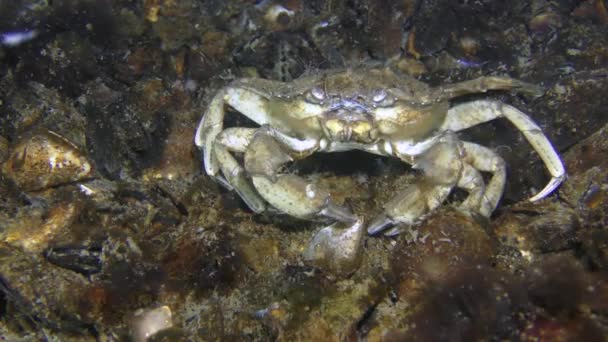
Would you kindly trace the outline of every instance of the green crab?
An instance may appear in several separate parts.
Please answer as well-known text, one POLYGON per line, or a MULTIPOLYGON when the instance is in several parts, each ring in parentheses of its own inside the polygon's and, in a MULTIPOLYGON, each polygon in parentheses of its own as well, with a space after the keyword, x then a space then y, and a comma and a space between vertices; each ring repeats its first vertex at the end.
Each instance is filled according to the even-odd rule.
POLYGON ((398 234, 400 224, 412 224, 442 204, 453 188, 464 189, 468 195, 459 206, 465 210, 489 217, 495 209, 503 193, 506 181, 505 162, 495 151, 472 142, 462 141, 454 133, 497 118, 506 118, 524 135, 543 161, 551 177, 545 188, 529 199, 534 202, 548 196, 565 178, 565 169, 558 153, 537 124, 524 113, 510 105, 493 100, 477 100, 452 106, 450 100, 464 95, 492 90, 507 90, 533 93, 538 92, 538 87, 509 77, 486 77, 433 88, 390 67, 361 66, 357 68, 325 71, 286 83, 258 78, 237 79, 217 92, 211 101, 196 131, 195 144, 202 149, 205 172, 230 189, 234 189, 254 212, 259 213, 271 206, 289 215, 305 219, 312 219, 321 216, 352 225, 361 231, 362 219, 332 201, 329 192, 297 175, 282 172, 283 166, 294 160, 305 158, 316 152, 330 153, 351 150, 360 150, 379 155, 397 158, 424 172, 420 181, 397 192, 378 215, 366 226, 369 234, 398 234), (233 127, 224 129, 224 118, 228 106, 259 124, 258 128, 233 127), (480 172, 489 172, 492 176, 486 185, 480 172), (235 152, 244 153, 244 162, 240 163, 234 156, 235 152))

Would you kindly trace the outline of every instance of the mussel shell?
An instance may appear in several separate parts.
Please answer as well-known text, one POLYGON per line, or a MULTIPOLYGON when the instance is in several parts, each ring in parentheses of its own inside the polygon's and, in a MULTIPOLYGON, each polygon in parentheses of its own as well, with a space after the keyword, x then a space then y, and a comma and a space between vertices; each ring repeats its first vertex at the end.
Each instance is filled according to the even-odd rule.
POLYGON ((31 136, 21 140, 14 147, 8 159, 2 166, 3 173, 25 191, 36 191, 59 185, 76 182, 93 177, 93 168, 85 156, 80 152, 76 146, 57 134, 49 131, 31 136))

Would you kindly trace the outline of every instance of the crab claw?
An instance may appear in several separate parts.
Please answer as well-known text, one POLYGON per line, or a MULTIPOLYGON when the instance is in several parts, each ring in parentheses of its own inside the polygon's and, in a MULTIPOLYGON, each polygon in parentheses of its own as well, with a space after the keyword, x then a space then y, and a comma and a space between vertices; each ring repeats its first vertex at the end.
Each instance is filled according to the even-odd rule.
POLYGON ((353 222, 357 220, 357 217, 349 210, 345 207, 337 205, 328 198, 326 200, 325 207, 319 212, 318 216, 330 218, 336 220, 340 222, 353 222))
POLYGON ((386 230, 394 225, 396 222, 392 219, 385 213, 381 213, 383 214, 378 215, 369 225, 367 229, 369 235, 376 235, 381 232, 386 230))
POLYGON ((332 201, 329 192, 297 175, 279 173, 280 167, 294 159, 285 151, 285 147, 271 135, 264 131, 260 131, 253 138, 245 154, 244 160, 245 168, 251 176, 252 183, 260 196, 274 207, 285 213, 298 218, 309 219, 318 216, 325 217, 344 222, 354 222, 357 218, 346 208, 338 205, 332 201))
POLYGON ((424 215, 431 211, 442 203, 449 193, 452 187, 445 184, 433 184, 424 180, 416 184, 413 184, 396 195, 390 202, 385 205, 384 211, 371 222, 367 229, 368 235, 376 235, 382 232, 387 236, 394 236, 400 233, 400 227, 394 225, 399 224, 414 224, 424 215))
MULTIPOLYGON (((551 176, 549 183, 538 193, 528 199, 533 202, 542 199, 552 193, 566 178, 566 172, 562 161, 556 149, 545 135, 542 130, 529 116, 512 106, 497 101, 483 100, 478 100, 471 102, 463 103, 450 108, 444 122, 440 128, 440 130, 460 131, 473 126, 498 118, 503 117, 510 121, 524 136, 537 153, 545 165, 551 176)), ((497 197, 503 194, 501 190, 497 197)))
POLYGON ((343 222, 354 222, 357 218, 346 207, 340 206, 332 201, 330 195, 327 191, 318 188, 315 184, 309 183, 300 177, 289 174, 284 174, 277 177, 276 182, 263 176, 253 176, 252 180, 255 187, 261 196, 274 207, 285 213, 295 217, 306 219, 314 218, 315 216, 328 218, 343 222))

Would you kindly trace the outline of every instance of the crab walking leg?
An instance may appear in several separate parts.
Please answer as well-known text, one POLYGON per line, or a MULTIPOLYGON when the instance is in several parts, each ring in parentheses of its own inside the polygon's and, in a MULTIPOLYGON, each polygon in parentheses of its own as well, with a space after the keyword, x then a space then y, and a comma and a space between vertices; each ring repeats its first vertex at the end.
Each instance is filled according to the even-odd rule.
POLYGON ((484 201, 484 194, 486 191, 486 187, 481 174, 476 168, 466 163, 463 163, 463 167, 461 175, 456 186, 468 192, 468 196, 460 205, 461 208, 469 210, 480 211, 479 207, 482 207, 482 201, 484 201))
MULTIPOLYGON (((258 194, 251 182, 247 177, 244 169, 232 155, 230 152, 244 152, 249 144, 255 132, 255 129, 238 127, 234 128, 228 128, 220 133, 214 143, 214 148, 213 152, 217 159, 221 171, 225 178, 223 185, 227 186, 230 190, 234 189, 245 202, 252 211, 259 213, 266 209, 266 203, 258 194)), ((220 179, 218 175, 216 178, 220 179)))
POLYGON ((536 96, 542 95, 543 89, 539 86, 508 77, 494 76, 484 76, 476 79, 464 81, 459 83, 449 84, 439 88, 429 96, 429 101, 438 100, 449 100, 464 95, 471 94, 484 93, 491 90, 509 90, 536 96))
POLYGON ((203 150, 203 158, 205 171, 209 176, 216 177, 220 168, 214 149, 214 142, 217 137, 223 130, 223 123, 227 104, 258 124, 263 125, 268 123, 268 117, 266 108, 267 100, 265 97, 242 86, 249 81, 245 78, 222 89, 214 96, 200 122, 195 135, 195 144, 203 150))
POLYGON ((263 212, 266 208, 264 200, 260 197, 248 178, 247 179, 245 171, 230 153, 227 148, 216 142, 214 145, 214 152, 217 158, 219 166, 228 184, 234 188, 234 189, 246 203, 251 210, 257 213, 263 212))
POLYGON ((540 156, 552 177, 548 184, 540 192, 529 199, 531 201, 537 201, 547 196, 560 185, 565 178, 565 169, 559 155, 551 143, 543 133, 540 127, 525 114, 512 106, 497 101, 479 100, 458 105, 450 108, 443 124, 439 130, 447 130, 458 131, 501 117, 507 118, 510 121, 521 131, 531 145, 540 156))
POLYGON ((203 162, 205 171, 209 176, 216 177, 220 169, 220 166, 214 152, 213 143, 218 134, 223 130, 223 123, 225 112, 224 104, 225 93, 226 93, 224 88, 214 96, 200 122, 195 134, 195 144, 203 150, 203 162))
POLYGON ((503 159, 497 153, 486 147, 473 143, 467 142, 463 142, 463 146, 466 155, 465 159, 471 166, 480 171, 492 173, 492 177, 486 186, 480 203, 478 209, 479 213, 486 217, 490 216, 497 206, 499 201, 503 194, 506 182, 506 165, 503 159))
POLYGON ((296 175, 279 173, 279 169, 286 163, 293 160, 291 156, 285 152, 284 147, 273 137, 266 132, 259 130, 252 140, 245 154, 245 168, 252 177, 253 183, 258 192, 266 201, 279 210, 289 215, 305 219, 309 219, 318 216, 328 217, 345 222, 352 222, 357 219, 350 211, 333 203, 328 192, 318 188, 313 184, 296 175))

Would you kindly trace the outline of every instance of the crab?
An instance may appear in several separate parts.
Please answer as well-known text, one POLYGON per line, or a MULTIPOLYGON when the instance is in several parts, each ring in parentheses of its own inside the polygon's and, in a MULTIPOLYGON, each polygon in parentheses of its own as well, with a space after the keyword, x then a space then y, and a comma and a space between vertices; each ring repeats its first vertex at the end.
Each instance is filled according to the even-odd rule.
POLYGON ((305 219, 323 217, 360 227, 362 220, 345 207, 334 202, 329 192, 304 178, 284 171, 287 163, 307 157, 317 152, 334 152, 360 150, 378 155, 397 158, 423 172, 419 180, 396 193, 383 209, 366 227, 370 235, 381 233, 388 235, 399 234, 400 226, 413 224, 442 204, 455 187, 467 192, 459 208, 488 218, 496 208, 503 193, 506 181, 506 164, 494 150, 472 142, 462 141, 455 133, 498 118, 506 118, 521 132, 543 161, 551 177, 547 185, 528 200, 538 201, 553 192, 565 178, 565 169, 558 153, 537 124, 528 116, 513 106, 494 100, 484 99, 451 105, 451 100, 464 95, 499 90, 538 94, 539 87, 508 77, 489 76, 433 88, 418 80, 391 67, 363 66, 355 68, 324 71, 318 74, 305 76, 288 83, 257 78, 237 79, 217 92, 210 102, 195 134, 195 143, 202 151, 205 172, 228 188, 236 191, 252 211, 259 213, 271 207, 294 217, 305 219), (225 115, 229 107, 257 123, 258 128, 240 127, 224 128, 225 115), (236 157, 236 153, 244 153, 242 164, 236 157), (486 184, 482 172, 492 174, 486 184))

